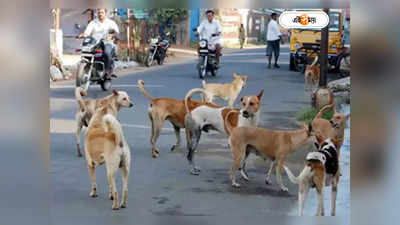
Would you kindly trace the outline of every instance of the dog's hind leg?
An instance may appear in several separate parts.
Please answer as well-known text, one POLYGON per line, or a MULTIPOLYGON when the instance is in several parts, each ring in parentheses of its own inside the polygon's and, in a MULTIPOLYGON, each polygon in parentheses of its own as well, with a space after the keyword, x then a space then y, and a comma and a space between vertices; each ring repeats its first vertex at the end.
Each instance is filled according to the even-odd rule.
POLYGON ((119 208, 118 193, 115 182, 115 175, 118 169, 118 165, 114 165, 117 163, 110 161, 108 162, 106 162, 107 174, 107 179, 109 184, 111 196, 113 201, 112 208, 114 210, 118 210, 119 208))
POLYGON ((265 181, 266 184, 270 184, 271 182, 271 174, 274 167, 275 161, 275 159, 273 159, 272 158, 271 163, 269 170, 268 169, 266 174, 265 181))
POLYGON ((180 127, 173 124, 172 124, 174 128, 174 130, 176 137, 177 141, 175 145, 172 146, 171 151, 173 151, 178 148, 180 148, 181 144, 180 129, 180 127))
POLYGON ((336 175, 332 180, 331 200, 331 216, 335 216, 336 210, 336 203, 337 191, 337 187, 340 175, 340 174, 339 170, 336 175))
POLYGON ((95 165, 93 163, 89 162, 88 163, 88 169, 90 177, 91 188, 91 192, 90 192, 89 196, 94 198, 97 197, 97 193, 96 195, 97 189, 96 179, 95 170, 95 165))
POLYGON ((78 115, 77 113, 76 118, 77 126, 76 135, 77 149, 77 153, 78 157, 82 157, 82 153, 80 143, 80 136, 82 128, 83 125, 81 120, 78 115))
POLYGON ((324 216, 324 211, 323 194, 323 188, 324 184, 321 185, 317 185, 316 190, 317 190, 318 202, 317 214, 315 215, 320 216, 324 216))
MULTIPOLYGON (((120 207, 122 208, 126 208, 127 206, 128 187, 128 181, 130 169, 130 159, 128 160, 126 160, 123 167, 122 168, 122 199, 120 207)), ((129 155, 126 157, 130 157, 129 155)))
POLYGON ((301 181, 300 185, 299 186, 298 200, 299 202, 299 216, 303 216, 303 212, 305 200, 306 200, 309 192, 310 188, 309 184, 304 182, 305 181, 301 181))
POLYGON ((155 114, 149 114, 149 116, 152 122, 152 133, 150 143, 151 141, 152 149, 152 156, 153 158, 157 158, 159 153, 158 147, 157 147, 156 143, 160 135, 162 128, 162 127, 164 120, 160 118, 159 117, 159 116, 154 113, 155 114))
POLYGON ((201 130, 198 126, 197 128, 186 128, 187 146, 188 151, 187 158, 188 161, 191 167, 191 169, 190 171, 192 175, 199 175, 200 169, 201 168, 196 167, 194 160, 194 153, 198 145, 201 135, 201 130))

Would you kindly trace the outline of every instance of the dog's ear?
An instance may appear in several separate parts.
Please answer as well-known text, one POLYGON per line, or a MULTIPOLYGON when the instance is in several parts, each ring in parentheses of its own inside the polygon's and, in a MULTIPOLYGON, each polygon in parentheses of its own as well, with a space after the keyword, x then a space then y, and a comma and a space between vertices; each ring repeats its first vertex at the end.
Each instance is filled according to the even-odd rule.
POLYGON ((247 74, 246 76, 242 76, 242 80, 245 82, 246 82, 248 78, 247 74))
POLYGON ((112 93, 117 96, 119 95, 118 91, 115 89, 113 89, 112 93))
POLYGON ((240 100, 240 102, 244 103, 243 102, 243 97, 241 97, 240 100))
POLYGON ((259 94, 258 93, 257 97, 260 102, 263 95, 264 90, 261 90, 259 94))
POLYGON ((237 78, 238 77, 238 73, 237 75, 234 71, 233 74, 232 72, 233 78, 237 78))

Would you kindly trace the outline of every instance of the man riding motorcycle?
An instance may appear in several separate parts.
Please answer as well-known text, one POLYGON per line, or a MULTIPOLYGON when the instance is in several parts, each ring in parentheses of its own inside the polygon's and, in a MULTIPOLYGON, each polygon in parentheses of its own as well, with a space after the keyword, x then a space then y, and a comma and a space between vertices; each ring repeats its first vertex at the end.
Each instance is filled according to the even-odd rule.
POLYGON ((215 19, 214 18, 215 14, 213 10, 207 10, 206 12, 207 20, 204 20, 197 29, 197 31, 200 35, 200 36, 205 38, 210 43, 214 43, 216 48, 216 56, 217 64, 219 67, 219 59, 221 55, 222 46, 221 42, 221 38, 222 28, 219 21, 215 19))
MULTIPOLYGON (((86 28, 84 32, 77 37, 81 39, 81 38, 85 37, 90 36, 97 40, 104 38, 113 30, 114 37, 118 41, 119 29, 116 23, 112 20, 106 17, 106 9, 98 9, 97 14, 98 18, 91 21, 86 28)), ((117 47, 114 43, 108 42, 104 42, 104 61, 107 78, 114 77, 118 77, 113 73, 114 63, 114 58, 116 58, 117 47)))

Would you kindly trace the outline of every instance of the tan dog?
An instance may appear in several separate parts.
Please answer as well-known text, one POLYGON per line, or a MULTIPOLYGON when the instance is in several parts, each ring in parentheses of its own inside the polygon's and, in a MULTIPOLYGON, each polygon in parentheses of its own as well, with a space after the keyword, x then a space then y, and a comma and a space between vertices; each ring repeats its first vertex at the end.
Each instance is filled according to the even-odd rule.
POLYGON ((316 56, 312 64, 311 65, 307 65, 305 71, 305 83, 306 89, 312 89, 317 87, 319 83, 320 75, 320 66, 318 65, 316 65, 318 61, 318 56, 316 56))
POLYGON ((222 134, 229 135, 231 129, 227 129, 228 127, 247 126, 251 126, 253 127, 258 125, 260 119, 261 107, 261 99, 263 94, 263 90, 256 96, 246 96, 241 99, 243 105, 242 109, 233 109, 212 104, 200 106, 192 110, 188 107, 191 103, 191 96, 196 93, 201 93, 205 95, 204 90, 196 87, 188 92, 185 98, 185 103, 187 107, 187 114, 185 118, 185 127, 187 142, 187 148, 188 152, 187 157, 191 169, 190 170, 191 174, 195 175, 199 175, 200 169, 195 164, 194 159, 194 153, 199 143, 202 131, 207 132, 211 130, 214 130, 222 134))
POLYGON ((214 97, 218 97, 228 102, 228 107, 232 108, 235 101, 239 94, 241 90, 245 87, 248 76, 242 76, 238 75, 235 73, 233 73, 233 78, 235 79, 231 82, 233 83, 217 84, 206 84, 205 80, 202 81, 203 87, 205 91, 205 95, 206 99, 204 99, 208 102, 214 103, 214 97))
MULTIPOLYGON (((81 131, 83 127, 88 127, 89 122, 96 110, 105 105, 112 103, 116 103, 116 107, 119 110, 124 103, 123 98, 118 98, 116 102, 114 101, 115 97, 115 90, 114 93, 104 98, 96 99, 83 99, 82 96, 86 96, 88 93, 79 87, 75 88, 75 97, 78 103, 78 110, 76 114, 76 118, 77 128, 76 132, 77 150, 78 157, 81 157, 82 155, 80 143, 80 137, 81 131)), ((128 98, 130 96, 125 96, 128 98)))
POLYGON ((324 106, 318 113, 315 117, 311 123, 311 124, 313 128, 313 133, 317 135, 321 135, 323 137, 327 138, 331 138, 339 141, 338 150, 338 151, 340 155, 340 150, 343 143, 344 136, 344 132, 346 125, 347 120, 350 118, 350 114, 346 115, 341 113, 339 113, 336 111, 334 103, 332 103, 332 104, 324 106), (334 113, 330 121, 327 120, 323 118, 321 118, 324 111, 325 111, 330 108, 333 108, 334 112, 334 113))
POLYGON ((106 165, 107 177, 109 185, 109 199, 113 200, 112 209, 116 210, 127 207, 128 180, 130 169, 130 150, 123 134, 122 127, 116 118, 117 113, 120 107, 132 107, 133 105, 126 92, 118 92, 114 90, 109 103, 103 106, 96 111, 89 124, 85 139, 85 154, 90 177, 91 187, 90 197, 97 197, 97 187, 95 173, 95 167, 105 163, 106 165), (120 167, 122 171, 122 198, 121 205, 119 205, 118 197, 118 193, 115 182, 115 176, 120 167))
POLYGON ((242 169, 250 152, 252 152, 264 158, 270 158, 272 161, 270 168, 266 176, 266 184, 270 183, 270 176, 276 160, 277 161, 276 172, 277 181, 282 191, 288 191, 287 187, 284 186, 282 179, 281 172, 284 161, 289 154, 292 153, 310 137, 311 126, 310 128, 305 125, 299 130, 287 131, 274 131, 257 127, 239 127, 233 128, 228 125, 227 129, 231 131, 231 135, 229 141, 234 160, 233 165, 230 171, 230 176, 233 187, 241 187, 235 180, 235 173, 238 169, 244 179, 248 180, 248 176, 242 169))
MULTIPOLYGON (((149 117, 152 125, 150 142, 152 146, 152 157, 157 158, 159 154, 158 146, 157 148, 156 143, 159 137, 164 123, 167 119, 173 125, 177 141, 175 145, 172 146, 171 151, 172 151, 180 147, 181 143, 180 130, 182 128, 186 128, 184 122, 186 113, 185 104, 184 100, 179 100, 171 98, 164 97, 158 98, 153 98, 144 88, 144 80, 138 80, 138 87, 143 94, 147 97, 150 102, 149 109, 148 107, 149 117)), ((205 102, 195 101, 191 101, 188 105, 189 109, 192 110, 197 107, 203 105, 213 105, 205 102)))
POLYGON ((324 216, 324 210, 323 195, 325 186, 332 186, 331 199, 331 216, 335 215, 337 188, 339 181, 339 158, 338 145, 340 144, 338 140, 332 140, 331 138, 325 139, 321 136, 317 136, 318 144, 316 143, 318 151, 311 152, 307 154, 305 166, 304 168, 298 177, 294 176, 288 167, 284 166, 290 180, 294 183, 299 184, 298 201, 299 199, 299 216, 303 216, 304 203, 307 197, 310 188, 315 187, 318 195, 318 207, 316 215, 319 216, 324 216))

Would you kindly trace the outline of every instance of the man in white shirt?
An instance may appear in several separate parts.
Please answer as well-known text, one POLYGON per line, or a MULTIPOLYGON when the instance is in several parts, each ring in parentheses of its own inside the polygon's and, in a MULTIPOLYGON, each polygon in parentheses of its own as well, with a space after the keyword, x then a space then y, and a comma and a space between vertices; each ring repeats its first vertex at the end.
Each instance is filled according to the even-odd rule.
POLYGON ((221 51, 222 47, 221 42, 221 38, 222 28, 218 20, 214 19, 215 14, 213 10, 207 10, 206 12, 207 20, 204 20, 197 29, 197 31, 200 35, 201 38, 205 38, 210 43, 214 43, 216 48, 217 62, 218 66, 219 64, 219 58, 221 55, 221 51))
POLYGON ((268 68, 271 68, 272 51, 274 54, 275 61, 274 68, 280 68, 280 67, 277 63, 279 56, 280 48, 280 44, 281 34, 279 26, 276 20, 277 20, 277 15, 276 13, 272 13, 270 22, 268 23, 267 36, 267 48, 268 64, 268 68))
MULTIPOLYGON (((77 37, 82 38, 87 36, 91 36, 97 40, 104 38, 107 36, 112 29, 117 40, 118 40, 119 29, 117 24, 112 20, 106 17, 106 9, 97 9, 97 14, 98 18, 91 21, 86 28, 84 32, 77 37)), ((107 77, 116 76, 113 72, 113 59, 116 55, 116 46, 112 43, 108 42, 104 44, 104 58, 106 73, 107 77)))

